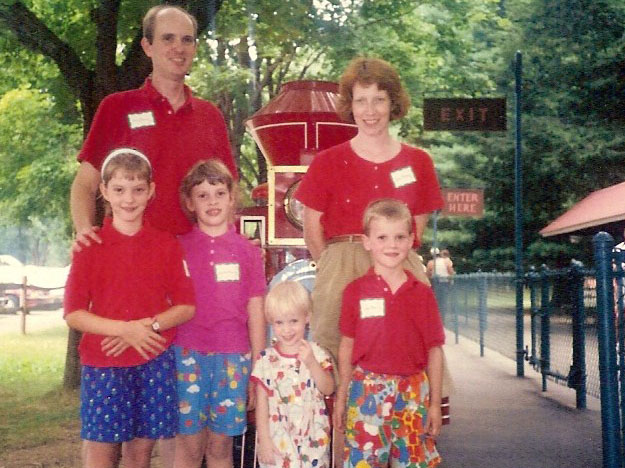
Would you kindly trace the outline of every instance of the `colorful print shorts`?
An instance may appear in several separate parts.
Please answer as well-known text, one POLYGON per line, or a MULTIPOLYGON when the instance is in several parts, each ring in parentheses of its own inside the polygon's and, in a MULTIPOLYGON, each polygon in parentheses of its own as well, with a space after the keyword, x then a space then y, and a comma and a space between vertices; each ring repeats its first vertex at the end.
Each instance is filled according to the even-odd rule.
POLYGON ((385 467, 391 458, 392 468, 427 468, 437 466, 441 460, 435 446, 434 440, 425 434, 425 426, 429 404, 429 383, 425 372, 410 376, 396 376, 372 373, 356 368, 352 376, 348 399, 345 437, 344 468, 372 468, 385 467))
POLYGON ((173 350, 171 348, 147 363, 131 367, 99 367, 83 366, 81 380, 81 438, 85 440, 110 443, 126 442, 136 438, 147 438, 151 439, 170 438, 176 436, 177 418, 177 405, 175 375, 175 359, 173 350))
POLYGON ((239 435, 245 432, 247 421, 246 416, 248 383, 251 370, 250 355, 234 354, 203 353, 174 345, 176 355, 178 400, 178 433, 186 435, 195 434, 205 428, 217 433, 233 436, 239 435))

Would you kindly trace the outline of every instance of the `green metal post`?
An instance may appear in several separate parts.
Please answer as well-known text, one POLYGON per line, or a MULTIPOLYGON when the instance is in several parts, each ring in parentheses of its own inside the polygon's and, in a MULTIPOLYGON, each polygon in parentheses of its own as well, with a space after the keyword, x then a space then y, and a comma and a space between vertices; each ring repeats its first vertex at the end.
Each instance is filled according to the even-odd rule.
POLYGON ((597 332, 599 355, 600 392, 601 404, 603 468, 622 468, 623 460, 620 429, 618 388, 615 341, 615 327, 613 318, 614 302, 612 278, 613 280, 611 254, 614 243, 613 238, 605 232, 600 232, 593 237, 594 256, 596 273, 597 312, 597 332))
POLYGON ((479 289, 479 329, 480 351, 480 356, 483 357, 484 355, 485 341, 485 335, 487 320, 487 280, 486 275, 483 274, 479 279, 478 287, 479 289))
POLYGON ((536 319, 539 314, 538 295, 539 275, 533 266, 528 276, 530 288, 530 309, 531 313, 530 324, 531 332, 530 345, 531 347, 529 359, 529 363, 535 368, 538 363, 537 359, 536 338, 537 332, 536 319))
POLYGON ((547 391, 547 376, 550 371, 550 286, 547 271, 547 267, 543 265, 541 273, 541 340, 540 347, 541 351, 540 356, 540 366, 542 377, 542 391, 547 391))
POLYGON ((572 329, 573 333, 573 361, 569 378, 569 386, 575 389, 576 393, 576 408, 581 409, 586 409, 586 382, 587 378, 586 373, 585 350, 585 319, 584 296, 584 279, 583 266, 580 262, 573 260, 571 270, 571 281, 574 296, 572 301, 573 305, 572 329))
POLYGON ((516 98, 515 115, 515 191, 515 260, 516 282, 516 340, 517 376, 521 377, 524 376, 524 357, 525 355, 523 337, 523 265, 522 239, 523 225, 522 194, 522 162, 521 139, 521 88, 522 66, 522 54, 517 50, 515 60, 515 94, 516 98))

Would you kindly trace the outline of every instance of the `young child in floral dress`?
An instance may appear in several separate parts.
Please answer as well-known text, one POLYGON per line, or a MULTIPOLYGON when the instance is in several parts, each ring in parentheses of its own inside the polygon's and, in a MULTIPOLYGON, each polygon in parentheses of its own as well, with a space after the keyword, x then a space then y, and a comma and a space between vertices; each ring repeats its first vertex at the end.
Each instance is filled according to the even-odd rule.
POLYGON ((305 339, 306 330, 310 317, 311 303, 307 290, 295 281, 286 281, 276 285, 267 295, 265 303, 266 319, 270 322, 276 343, 263 351, 252 372, 252 378, 257 384, 256 420, 258 439, 258 457, 261 467, 271 466, 284 468, 301 467, 330 468, 330 421, 323 397, 334 392, 334 383, 331 358, 320 346, 305 339))

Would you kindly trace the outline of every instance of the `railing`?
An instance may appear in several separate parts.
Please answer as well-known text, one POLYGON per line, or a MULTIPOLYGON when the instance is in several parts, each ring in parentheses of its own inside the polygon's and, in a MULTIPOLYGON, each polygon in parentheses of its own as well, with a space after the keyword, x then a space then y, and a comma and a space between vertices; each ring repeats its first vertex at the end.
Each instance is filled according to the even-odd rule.
MULTIPOLYGON (((525 275, 524 311, 523 324, 526 359, 535 370, 543 375, 543 389, 546 390, 548 380, 568 385, 576 391, 577 407, 585 408, 587 394, 599 397, 599 377, 596 338, 596 310, 594 298, 594 277, 592 271, 586 270, 577 263, 566 269, 533 271, 525 275)), ((511 273, 474 273, 455 276, 451 282, 443 282, 435 277, 432 282, 446 328, 452 331, 457 341, 462 336, 479 343, 481 356, 486 348, 496 351, 512 360, 516 360, 516 306, 515 275, 511 273)))

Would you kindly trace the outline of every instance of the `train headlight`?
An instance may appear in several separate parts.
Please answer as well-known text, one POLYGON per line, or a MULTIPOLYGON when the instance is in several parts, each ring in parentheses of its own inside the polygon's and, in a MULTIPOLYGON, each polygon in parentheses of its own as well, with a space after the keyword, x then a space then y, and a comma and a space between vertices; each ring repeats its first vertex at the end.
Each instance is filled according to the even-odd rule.
POLYGON ((304 205, 296 199, 294 198, 294 194, 301 180, 298 180, 289 187, 287 191, 283 202, 286 215, 288 220, 296 227, 301 230, 303 230, 303 213, 304 205))

